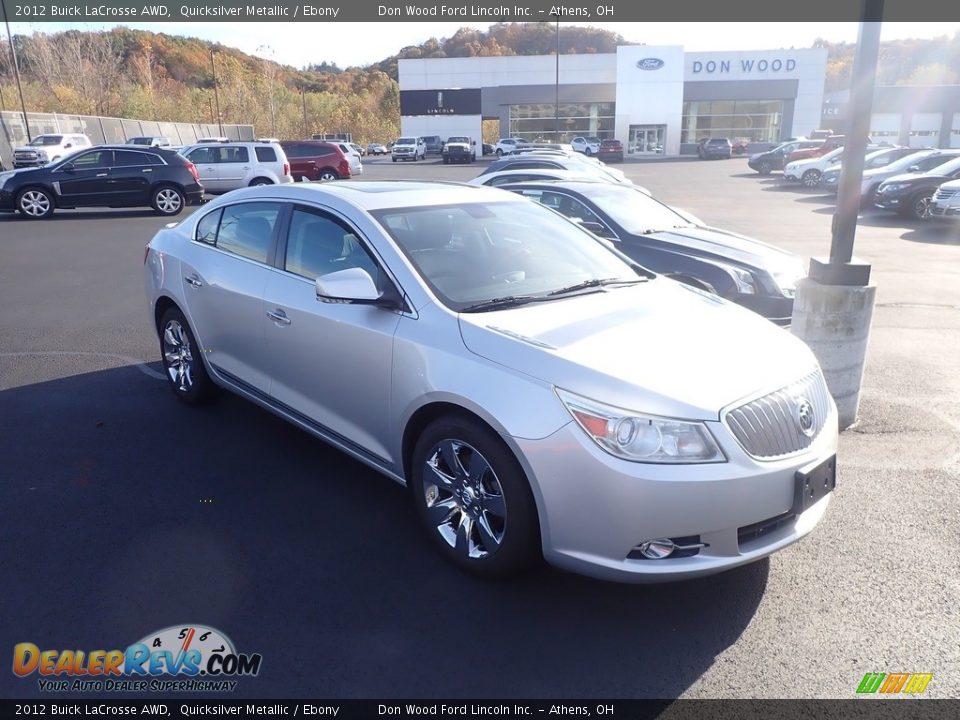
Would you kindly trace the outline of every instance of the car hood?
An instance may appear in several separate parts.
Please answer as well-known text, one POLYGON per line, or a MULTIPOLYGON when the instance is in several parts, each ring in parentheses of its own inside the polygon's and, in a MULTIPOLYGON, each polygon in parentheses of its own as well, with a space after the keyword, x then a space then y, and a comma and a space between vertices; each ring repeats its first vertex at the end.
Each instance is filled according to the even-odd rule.
POLYGON ((458 322, 466 349, 488 360, 588 398, 640 412, 698 420, 718 420, 721 409, 752 394, 777 389, 816 369, 815 357, 802 341, 756 314, 717 297, 658 276, 647 283, 488 313, 460 313, 458 322))
POLYGON ((638 237, 642 239, 649 238, 693 250, 699 255, 708 255, 718 259, 732 261, 758 268, 771 270, 795 261, 795 256, 790 253, 756 239, 712 227, 690 227, 666 230, 638 237))

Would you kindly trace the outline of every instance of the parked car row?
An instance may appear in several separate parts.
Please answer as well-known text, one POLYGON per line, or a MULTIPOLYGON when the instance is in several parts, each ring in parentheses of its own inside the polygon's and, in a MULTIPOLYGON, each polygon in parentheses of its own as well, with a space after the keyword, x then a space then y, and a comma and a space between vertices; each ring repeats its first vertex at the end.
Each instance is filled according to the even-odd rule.
POLYGON ((149 206, 162 215, 176 215, 188 204, 201 202, 205 193, 223 193, 249 186, 279 185, 295 181, 325 181, 350 178, 363 172, 359 153, 347 142, 305 140, 277 141, 265 138, 258 141, 233 141, 220 137, 207 137, 174 151, 167 138, 148 136, 130 138, 125 145, 92 146, 84 135, 37 136, 31 149, 18 148, 17 169, 0 173, 0 211, 17 211, 28 219, 48 218, 55 210, 85 207, 128 207, 149 206))
MULTIPOLYGON (((895 212, 905 217, 923 221, 933 218, 960 218, 960 197, 960 149, 930 149, 868 144, 865 157, 860 192, 860 207, 895 212)), ((844 136, 832 135, 826 139, 796 140, 785 143, 770 151, 753 155, 747 164, 762 175, 770 174, 774 169, 783 168, 783 182, 795 182, 812 189, 820 187, 829 192, 837 193, 840 182, 844 149, 844 136)))

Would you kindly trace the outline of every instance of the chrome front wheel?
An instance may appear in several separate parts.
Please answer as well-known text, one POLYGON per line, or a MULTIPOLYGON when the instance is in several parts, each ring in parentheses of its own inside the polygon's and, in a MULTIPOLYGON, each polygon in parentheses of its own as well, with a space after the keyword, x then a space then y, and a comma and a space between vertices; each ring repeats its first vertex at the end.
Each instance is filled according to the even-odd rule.
POLYGON ((38 188, 36 189, 28 189, 21 193, 18 199, 17 207, 21 214, 30 219, 38 219, 47 217, 53 212, 54 208, 52 197, 44 190, 38 188))
POLYGON ((528 480, 516 458, 500 437, 479 420, 465 416, 453 415, 435 420, 423 430, 410 456, 410 486, 418 514, 431 541, 444 556, 465 570, 484 576, 505 576, 527 568, 541 557, 539 525, 536 507, 528 480))
POLYGON ((502 542, 507 522, 507 514, 501 485, 489 462, 479 451, 464 442, 452 439, 444 439, 435 445, 429 453, 424 470, 424 500, 430 517, 442 539, 460 555, 466 558, 482 558, 497 550, 502 542))

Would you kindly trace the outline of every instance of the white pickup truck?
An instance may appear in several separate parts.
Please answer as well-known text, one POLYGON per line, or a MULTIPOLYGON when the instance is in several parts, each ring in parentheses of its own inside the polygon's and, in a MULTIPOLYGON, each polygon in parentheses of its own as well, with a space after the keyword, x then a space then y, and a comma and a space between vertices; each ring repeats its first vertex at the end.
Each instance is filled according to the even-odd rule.
POLYGON ((80 134, 67 134, 53 133, 39 135, 34 138, 25 146, 19 147, 14 150, 13 164, 15 168, 39 167, 58 160, 84 149, 91 147, 92 143, 86 135, 80 134))

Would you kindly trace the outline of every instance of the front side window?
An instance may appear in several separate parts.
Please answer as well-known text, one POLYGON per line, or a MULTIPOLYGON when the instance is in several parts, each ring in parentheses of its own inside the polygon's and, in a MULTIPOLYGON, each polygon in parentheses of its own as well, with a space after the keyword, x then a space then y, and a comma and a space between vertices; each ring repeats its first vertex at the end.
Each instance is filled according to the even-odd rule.
POLYGON ((377 263, 370 256, 354 232, 339 221, 324 214, 295 207, 292 214, 288 236, 284 269, 312 281, 324 275, 351 268, 361 268, 367 271, 376 283, 379 275, 377 263))
POLYGON ((218 155, 216 152, 216 148, 208 146, 195 148, 186 155, 188 159, 195 164, 212 164, 218 162, 218 155))
POLYGON ((456 311, 464 310, 477 303, 510 296, 536 297, 545 300, 557 299, 549 293, 592 280, 637 281, 638 275, 632 266, 583 229, 534 203, 523 200, 517 202, 473 203, 453 205, 388 209, 372 212, 377 220, 391 236, 441 302, 456 311))
POLYGON ((75 169, 80 170, 106 168, 111 167, 113 152, 108 150, 96 150, 79 155, 72 159, 70 163, 75 169))
POLYGON ((220 249, 242 257, 263 263, 267 262, 274 232, 280 213, 280 204, 267 202, 252 202, 225 207, 223 211, 216 237, 216 246, 220 249))

